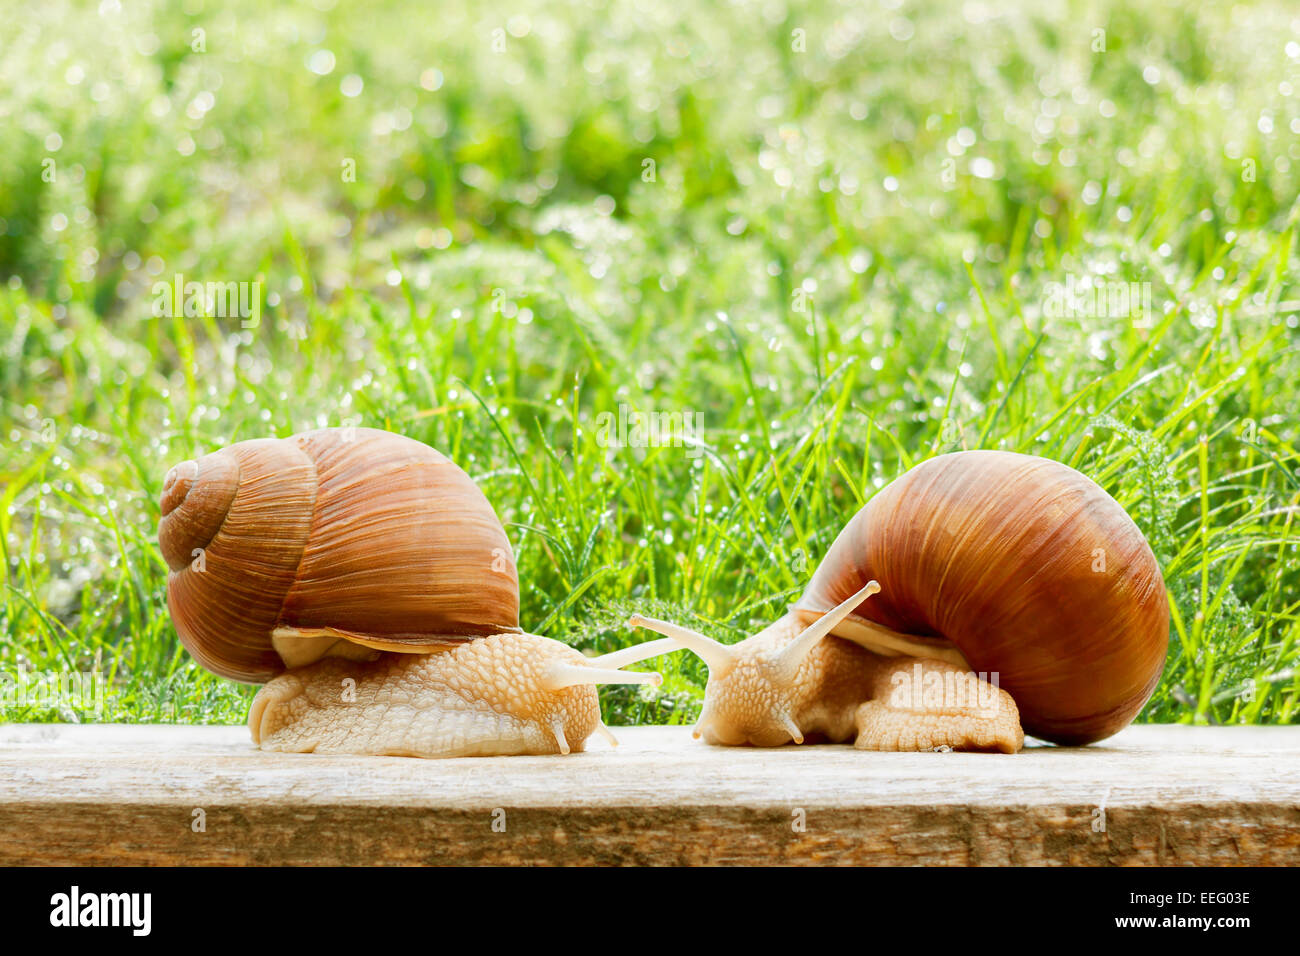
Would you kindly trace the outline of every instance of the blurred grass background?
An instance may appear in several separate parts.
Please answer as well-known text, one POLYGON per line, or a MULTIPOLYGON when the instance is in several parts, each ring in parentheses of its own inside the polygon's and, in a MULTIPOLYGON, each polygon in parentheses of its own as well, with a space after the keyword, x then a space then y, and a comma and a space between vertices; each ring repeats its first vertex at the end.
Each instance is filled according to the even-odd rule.
MULTIPOLYGON (((35 8, 4 0, 0 20, 0 548, 0 666, 11 689, 16 673, 99 669, 112 684, 103 720, 241 721, 253 690, 207 675, 181 650, 165 608, 165 568, 154 539, 161 480, 169 465, 240 439, 352 423, 403 431, 453 456, 495 504, 518 553, 525 627, 597 651, 642 639, 620 626, 631 610, 678 619, 726 641, 752 633, 792 602, 844 521, 879 487, 918 460, 956 448, 997 447, 1060 458, 1102 482, 1143 527, 1165 571, 1174 611, 1168 667, 1144 721, 1295 722, 1299 700, 1296 541, 1300 272, 1294 257, 1300 174, 1300 11, 1283 2, 1231 5, 1100 2, 839 3, 384 3, 45 3, 35 8), (179 272, 200 282, 261 282, 266 304, 256 330, 224 317, 154 318, 152 285, 179 272), (620 408, 700 415, 705 449, 602 447, 596 417, 620 408), (1065 282, 1149 282, 1150 315, 1051 316, 1050 290, 1065 282)), ((608 722, 686 722, 697 712, 705 671, 690 655, 655 661, 667 678, 660 691, 603 690, 608 722)), ((91 719, 73 710, 7 706, 6 720, 91 719)))

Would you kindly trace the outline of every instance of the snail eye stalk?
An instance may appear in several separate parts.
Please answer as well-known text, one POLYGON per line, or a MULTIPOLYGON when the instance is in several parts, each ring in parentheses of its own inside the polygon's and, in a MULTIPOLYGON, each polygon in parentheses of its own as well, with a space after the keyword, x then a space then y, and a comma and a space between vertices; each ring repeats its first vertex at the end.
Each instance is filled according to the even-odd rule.
POLYGON ((792 677, 813 647, 825 637, 846 617, 870 596, 880 591, 880 586, 877 581, 871 580, 857 592, 810 625, 781 652, 778 665, 782 673, 792 677))
POLYGON ((542 686, 547 690, 553 691, 573 686, 584 685, 619 684, 629 685, 636 684, 651 684, 657 686, 662 683, 662 676, 656 672, 626 672, 616 669, 596 667, 584 664, 555 663, 549 666, 542 680, 542 686))
MULTIPOLYGON (((714 676, 722 677, 735 665, 735 655, 729 647, 691 630, 669 622, 634 614, 627 621, 628 626, 641 627, 665 635, 677 644, 693 652, 705 662, 714 676)), ((650 642, 657 645, 662 642, 650 642)))

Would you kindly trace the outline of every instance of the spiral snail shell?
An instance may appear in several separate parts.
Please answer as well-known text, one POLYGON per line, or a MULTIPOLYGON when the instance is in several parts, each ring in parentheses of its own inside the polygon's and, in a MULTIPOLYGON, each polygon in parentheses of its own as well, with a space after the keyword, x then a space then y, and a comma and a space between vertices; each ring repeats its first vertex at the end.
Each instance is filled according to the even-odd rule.
POLYGON ((158 537, 168 568, 168 604, 183 644, 205 667, 227 678, 262 684, 288 667, 311 663, 342 643, 381 651, 422 652, 492 633, 518 632, 518 582, 514 554, 493 509, 469 476, 447 457, 418 441, 371 428, 313 430, 289 438, 246 440, 171 469, 164 480, 158 537))
POLYGON ((593 659, 560 642, 523 632, 519 625, 519 588, 514 554, 491 505, 469 476, 450 459, 416 440, 369 428, 314 430, 287 438, 246 440, 171 469, 164 478, 158 535, 168 572, 168 605, 182 643, 203 666, 228 679, 265 684, 253 701, 248 724, 262 749, 441 756, 579 751, 590 733, 603 732, 594 685, 602 683, 658 683, 660 675, 617 670, 646 656, 634 648, 593 659))
POLYGON ((1064 464, 1038 457, 999 451, 967 451, 943 455, 917 465, 873 496, 840 532, 790 614, 740 645, 723 645, 665 622, 634 618, 633 622, 672 636, 707 659, 711 675, 699 731, 713 742, 778 744, 815 732, 872 749, 1019 749, 1024 731, 1059 744, 1086 744, 1111 735, 1134 719, 1160 679, 1167 649, 1169 610, 1163 580, 1149 544, 1123 508, 1095 482, 1064 464), (938 694, 930 701, 898 690, 911 682, 952 685, 955 676, 974 672, 990 688, 982 708, 938 694))

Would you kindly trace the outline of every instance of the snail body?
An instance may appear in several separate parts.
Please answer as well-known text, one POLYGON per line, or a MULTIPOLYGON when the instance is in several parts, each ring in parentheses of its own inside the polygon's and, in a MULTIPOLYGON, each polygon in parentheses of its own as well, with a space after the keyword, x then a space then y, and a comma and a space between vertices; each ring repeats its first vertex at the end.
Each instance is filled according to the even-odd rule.
POLYGON ((500 633, 425 654, 383 654, 363 663, 332 656, 309 666, 286 671, 259 689, 247 718, 254 742, 265 750, 274 751, 456 757, 580 752, 593 732, 614 740, 602 723, 595 688, 585 680, 592 675, 587 657, 559 641, 524 633, 500 633))
POLYGON ((709 662, 710 678, 698 733, 711 742, 777 745, 822 729, 826 709, 839 709, 830 738, 869 749, 958 749, 1019 750, 1025 732, 1059 744, 1081 745, 1108 737, 1132 721, 1153 691, 1162 671, 1168 640, 1168 607, 1163 581, 1151 549, 1124 509, 1099 486, 1072 468, 1044 458, 997 451, 970 451, 944 455, 919 464, 876 494, 843 528, 793 609, 771 627, 736 645, 723 645, 665 622, 632 619, 689 647, 709 662), (809 683, 818 668, 834 672, 809 683))
POLYGON ((158 539, 168 566, 168 605, 181 641, 201 665, 226 678, 264 685, 253 700, 248 724, 262 749, 441 756, 511 753, 567 753, 578 750, 601 725, 595 684, 659 682, 659 674, 619 672, 618 668, 640 659, 632 649, 594 660, 559 642, 520 629, 517 569, 510 544, 491 506, 469 476, 445 456, 418 441, 375 429, 320 429, 286 438, 248 440, 170 469, 164 481, 158 539))

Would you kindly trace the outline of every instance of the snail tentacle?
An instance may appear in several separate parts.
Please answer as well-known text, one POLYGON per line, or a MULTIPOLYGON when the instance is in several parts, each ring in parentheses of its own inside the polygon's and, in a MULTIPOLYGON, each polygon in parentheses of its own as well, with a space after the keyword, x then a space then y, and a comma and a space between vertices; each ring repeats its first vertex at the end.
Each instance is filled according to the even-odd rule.
POLYGON ((779 720, 788 732, 793 740, 797 744, 803 744, 804 737, 797 724, 787 712, 779 715, 779 720))
POLYGON ((588 663, 594 667, 620 668, 683 649, 682 645, 671 637, 646 642, 589 659, 588 663))
POLYGON ((835 627, 867 598, 881 590, 877 581, 871 580, 854 594, 805 629, 789 644, 781 651, 778 666, 790 679, 815 645, 832 632, 835 627))
POLYGON ((627 621, 628 626, 641 627, 665 635, 691 651, 705 661, 712 673, 725 674, 736 663, 732 648, 687 628, 665 621, 634 614, 627 621))
POLYGON ((560 753, 566 755, 570 753, 570 748, 564 733, 563 721, 560 718, 556 717, 551 720, 551 730, 560 753))
POLYGON ((559 662, 550 665, 541 681, 543 688, 554 691, 573 686, 608 684, 652 684, 658 687, 662 682, 662 675, 656 672, 627 672, 615 669, 595 667, 585 664, 571 664, 559 662))
POLYGON ((611 747, 618 747, 619 743, 618 739, 612 732, 609 727, 602 722, 597 723, 596 731, 609 743, 611 747))

